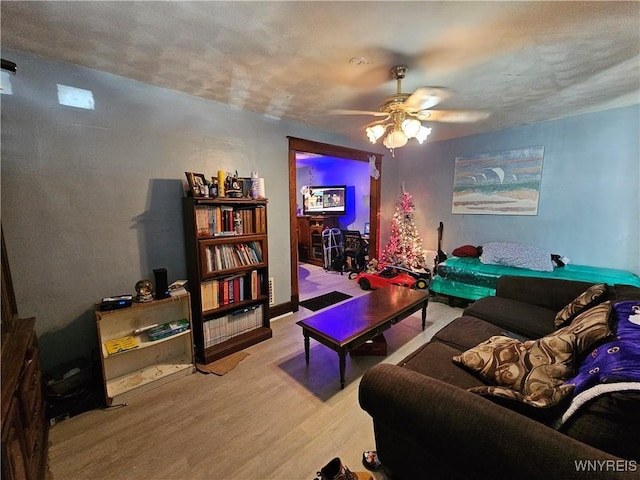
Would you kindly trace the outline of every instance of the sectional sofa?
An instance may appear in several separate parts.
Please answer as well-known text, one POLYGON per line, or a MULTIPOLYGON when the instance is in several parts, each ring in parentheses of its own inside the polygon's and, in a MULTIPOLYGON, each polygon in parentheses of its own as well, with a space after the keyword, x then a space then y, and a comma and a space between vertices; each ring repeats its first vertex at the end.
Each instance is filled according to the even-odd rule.
POLYGON ((360 406, 372 416, 378 455, 389 477, 395 479, 617 479, 640 478, 640 339, 640 324, 631 323, 635 305, 640 316, 640 288, 626 285, 609 286, 575 281, 529 277, 502 276, 498 281, 495 296, 485 297, 469 305, 460 317, 434 335, 433 339, 396 365, 380 364, 365 372, 359 388, 360 406), (625 359, 612 367, 613 375, 597 368, 603 356, 612 357, 608 352, 627 352, 625 359))

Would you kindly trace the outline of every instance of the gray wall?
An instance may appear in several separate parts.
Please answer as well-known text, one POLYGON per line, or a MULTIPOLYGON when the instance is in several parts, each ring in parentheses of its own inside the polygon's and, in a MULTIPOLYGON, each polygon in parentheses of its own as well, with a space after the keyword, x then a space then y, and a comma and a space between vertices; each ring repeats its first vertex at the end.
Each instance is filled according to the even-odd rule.
POLYGON ((212 176, 219 170, 238 171, 244 177, 255 171, 265 178, 269 207, 270 275, 274 277, 276 304, 290 300, 289 204, 288 197, 288 135, 357 148, 367 148, 365 139, 359 146, 341 137, 231 108, 216 103, 101 72, 4 49, 2 55, 18 64, 19 74, 11 78, 13 95, 2 95, 2 220, 20 316, 36 316, 44 369, 80 355, 87 355, 97 344, 92 304, 105 296, 133 292, 138 279, 153 277, 152 269, 167 267, 169 282, 186 276, 181 207, 185 170, 212 176), (58 105, 56 83, 92 91, 96 102, 94 111, 58 105))
POLYGON ((444 250, 449 252, 458 246, 467 244, 478 245, 491 241, 509 241, 533 244, 569 257, 573 263, 629 270, 640 273, 640 160, 639 133, 640 106, 627 107, 513 128, 501 131, 424 145, 419 149, 406 146, 395 153, 399 168, 398 178, 413 195, 416 205, 416 224, 422 234, 426 249, 435 249, 437 242, 438 221, 444 221, 444 250), (538 145, 545 146, 538 216, 463 215, 451 213, 455 157, 527 147, 538 145))
MULTIPOLYGON (((185 170, 212 175, 219 169, 237 171, 244 176, 255 170, 265 177, 269 208, 270 273, 275 279, 276 304, 290 300, 290 281, 287 135, 385 153, 384 148, 280 121, 112 75, 3 49, 3 55, 18 63, 19 75, 12 77, 13 95, 2 95, 2 219, 20 315, 38 317, 37 326, 45 369, 61 362, 88 353, 97 346, 92 304, 104 296, 132 292, 136 280, 152 277, 153 268, 167 267, 170 281, 186 276, 180 204, 185 170), (83 110, 57 105, 56 83, 92 90, 96 110, 83 110)), ((386 243, 402 181, 416 202, 416 222, 427 250, 435 250, 438 221, 445 222, 445 249, 494 240, 519 241, 536 244, 573 258, 573 262, 640 271, 639 232, 640 215, 639 106, 635 106, 443 142, 399 148, 395 158, 385 155, 382 168, 381 249, 386 243), (536 217, 451 215, 454 157, 544 144, 545 154, 539 212, 536 217)))

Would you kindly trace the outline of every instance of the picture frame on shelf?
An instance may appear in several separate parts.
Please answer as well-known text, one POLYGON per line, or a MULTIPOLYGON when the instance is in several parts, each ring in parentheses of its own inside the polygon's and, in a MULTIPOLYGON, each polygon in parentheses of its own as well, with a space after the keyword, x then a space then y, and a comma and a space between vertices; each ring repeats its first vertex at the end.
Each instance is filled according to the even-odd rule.
POLYGON ((246 198, 251 198, 251 185, 252 187, 251 178, 249 177, 242 177, 238 179, 241 183, 242 196, 246 198))
POLYGON ((237 176, 227 176, 227 183, 225 192, 225 196, 232 198, 241 198, 245 195, 243 194, 244 184, 243 179, 238 177, 237 176))
POLYGON ((204 196, 204 187, 206 183, 205 179, 204 174, 197 173, 191 172, 185 172, 189 186, 191 195, 195 197, 204 196))

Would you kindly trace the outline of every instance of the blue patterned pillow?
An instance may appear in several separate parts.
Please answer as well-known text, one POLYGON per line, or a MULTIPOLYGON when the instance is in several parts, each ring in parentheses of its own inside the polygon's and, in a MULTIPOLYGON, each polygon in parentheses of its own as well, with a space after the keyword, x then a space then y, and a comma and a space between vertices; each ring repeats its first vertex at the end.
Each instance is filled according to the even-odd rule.
POLYGON ((542 248, 531 245, 506 242, 491 242, 482 245, 482 254, 480 258, 481 263, 506 266, 529 269, 539 271, 553 271, 554 267, 551 258, 551 253, 546 251, 542 248))

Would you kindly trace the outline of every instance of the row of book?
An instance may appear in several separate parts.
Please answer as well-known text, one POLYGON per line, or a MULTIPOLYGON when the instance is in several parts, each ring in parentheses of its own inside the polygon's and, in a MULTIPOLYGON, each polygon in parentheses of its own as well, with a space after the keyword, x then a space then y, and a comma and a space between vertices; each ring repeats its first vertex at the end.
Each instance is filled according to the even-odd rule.
POLYGON ((262 274, 255 270, 250 272, 220 279, 206 281, 201 284, 201 302, 203 311, 212 310, 229 304, 241 302, 247 300, 256 300, 261 293, 261 286, 262 274))
POLYGON ((240 242, 209 246, 206 250, 207 271, 212 272, 258 264, 263 262, 262 250, 260 242, 255 241, 249 242, 240 242))
POLYGON ((103 342, 108 355, 112 355, 137 348, 139 347, 138 343, 135 337, 131 335, 126 336, 110 340, 103 342))
POLYGON ((264 206, 250 207, 236 207, 229 205, 197 205, 195 208, 197 235, 201 237, 206 236, 211 236, 239 234, 266 233, 266 210, 264 206))
MULTIPOLYGON (((160 325, 156 324, 147 326, 133 332, 135 334, 141 334, 145 333, 150 341, 155 341, 181 333, 189 329, 190 325, 188 319, 182 319, 160 325)), ((108 355, 112 355, 138 348, 139 344, 135 335, 128 335, 126 336, 105 341, 104 345, 108 355)))
POLYGON ((263 316, 262 305, 254 305, 231 313, 221 317, 207 321, 203 323, 204 347, 207 348, 244 333, 253 330, 262 326, 263 320, 263 316))

